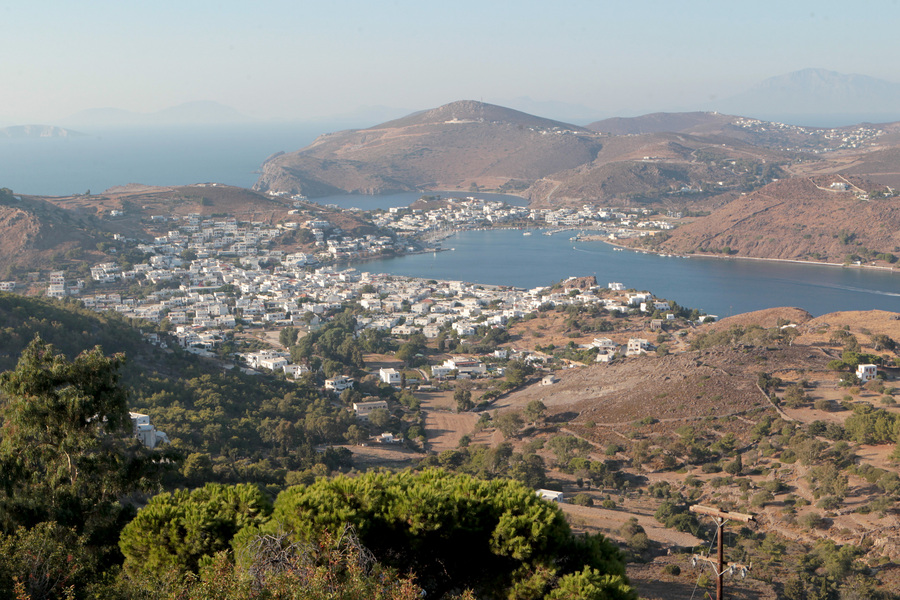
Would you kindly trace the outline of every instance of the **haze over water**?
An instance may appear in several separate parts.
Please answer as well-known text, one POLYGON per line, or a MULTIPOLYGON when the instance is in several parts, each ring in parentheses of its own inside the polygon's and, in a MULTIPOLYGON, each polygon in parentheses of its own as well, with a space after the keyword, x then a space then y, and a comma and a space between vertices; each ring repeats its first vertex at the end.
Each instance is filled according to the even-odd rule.
POLYGON ((365 262, 356 266, 363 271, 529 288, 548 285, 570 276, 595 276, 601 286, 614 281, 639 290, 649 290, 659 297, 721 317, 772 307, 791 306, 802 308, 816 316, 836 311, 877 309, 895 311, 900 307, 900 274, 878 270, 734 259, 660 257, 656 255, 614 250, 613 246, 600 242, 574 242, 569 239, 576 232, 562 232, 548 237, 536 231, 530 237, 517 230, 489 230, 458 233, 443 241, 443 247, 455 250, 365 262))
POLYGON ((255 124, 218 126, 116 128, 91 131, 82 136, 66 138, 0 139, 0 185, 20 194, 58 196, 84 193, 88 188, 96 195, 111 187, 132 183, 163 186, 215 182, 249 188, 256 182, 261 164, 271 155, 280 151, 292 151, 305 146, 335 125, 324 123, 299 123, 295 124, 255 124))

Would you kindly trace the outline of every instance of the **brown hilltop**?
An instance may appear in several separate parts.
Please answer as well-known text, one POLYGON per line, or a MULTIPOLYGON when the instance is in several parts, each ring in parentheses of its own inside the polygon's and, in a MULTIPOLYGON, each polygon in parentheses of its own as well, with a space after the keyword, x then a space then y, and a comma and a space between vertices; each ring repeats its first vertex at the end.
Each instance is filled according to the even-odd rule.
POLYGON ((861 192, 880 187, 864 180, 833 177, 796 178, 773 183, 753 193, 739 197, 710 215, 676 229, 660 247, 666 250, 679 253, 710 252, 720 254, 728 249, 732 255, 740 256, 843 263, 849 259, 874 260, 876 254, 900 252, 900 198, 868 198, 861 192), (831 182, 846 182, 851 186, 845 191, 830 188, 831 182))
POLYGON ((51 268, 63 258, 102 258, 102 254, 96 251, 96 244, 103 239, 92 220, 84 215, 60 208, 40 198, 0 194, 0 230, 3 234, 0 238, 0 276, 12 275, 11 268, 32 269, 51 268))
POLYGON ((806 323, 814 317, 804 309, 793 307, 777 307, 744 313, 723 318, 707 326, 708 330, 715 331, 735 326, 746 327, 755 325, 766 329, 787 324, 797 325, 806 323))
MULTIPOLYGON (((365 129, 339 132, 321 136, 305 149, 268 158, 255 188, 318 196, 340 193, 379 193, 405 191, 486 189, 519 192, 534 201, 544 203, 622 202, 637 199, 658 202, 686 187, 707 197, 726 191, 751 189, 781 174, 774 166, 789 162, 792 157, 780 148, 786 133, 762 133, 739 126, 740 118, 704 113, 648 116, 650 133, 635 135, 603 135, 584 128, 480 102, 460 101, 365 129), (675 131, 661 131, 668 126, 676 127, 675 131)), ((681 202, 694 202, 701 198, 695 195, 681 202)))
POLYGON ((592 161, 602 146, 599 136, 582 128, 500 107, 471 101, 462 101, 419 113, 367 129, 346 131, 321 136, 305 149, 271 158, 262 167, 263 172, 254 189, 287 191, 314 197, 338 193, 374 193, 442 189, 469 189, 473 184, 491 188, 500 188, 514 181, 521 190, 536 179, 592 161))
POLYGON ((372 130, 422 125, 451 123, 457 121, 469 121, 489 123, 509 123, 517 125, 545 128, 557 128, 578 131, 582 131, 586 129, 567 123, 544 118, 519 111, 499 106, 471 100, 463 100, 450 103, 433 109, 422 111, 370 128, 372 130))
POLYGON ((694 112, 672 113, 663 112, 628 118, 616 117, 590 123, 587 128, 598 132, 616 135, 633 135, 672 132, 691 132, 695 133, 719 130, 725 126, 732 123, 737 117, 722 114, 714 112, 694 112))

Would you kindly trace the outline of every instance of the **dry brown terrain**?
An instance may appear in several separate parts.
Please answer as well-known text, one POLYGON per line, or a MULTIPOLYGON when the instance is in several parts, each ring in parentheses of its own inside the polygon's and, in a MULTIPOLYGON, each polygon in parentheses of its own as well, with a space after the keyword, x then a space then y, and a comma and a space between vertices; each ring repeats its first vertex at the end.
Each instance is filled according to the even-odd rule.
MULTIPOLYGON (((802 309, 780 308, 739 315, 699 329, 689 335, 752 327, 777 328, 788 321, 797 327, 792 342, 747 345, 738 343, 661 357, 649 356, 624 359, 616 363, 556 371, 558 383, 542 386, 536 377, 531 385, 496 400, 490 410, 492 414, 523 410, 530 401, 540 400, 549 408, 544 421, 524 437, 505 439, 499 431, 488 428, 472 441, 491 445, 510 440, 517 449, 534 438, 548 439, 555 435, 575 435, 592 443, 591 460, 618 462, 622 471, 646 484, 665 482, 686 494, 692 489, 687 478, 692 477, 702 494, 694 501, 736 507, 754 513, 758 520, 750 529, 761 532, 776 531, 786 540, 811 544, 822 538, 841 544, 873 543, 868 560, 875 561, 879 556, 900 557, 900 521, 894 511, 865 513, 864 509, 880 492, 860 476, 849 474, 847 495, 838 509, 822 511, 808 481, 814 466, 763 455, 748 436, 763 419, 780 414, 799 425, 818 421, 842 423, 852 414, 849 410, 828 411, 815 408, 816 400, 842 401, 850 394, 853 402, 878 403, 881 393, 867 389, 839 387, 839 375, 825 366, 842 352, 831 339, 835 330, 855 335, 863 352, 873 352, 872 340, 877 333, 900 339, 899 314, 880 311, 834 313, 813 319, 802 309), (668 447, 681 436, 686 425, 714 440, 734 436, 744 457, 746 493, 733 484, 711 483, 725 474, 687 465, 675 470, 665 468, 656 457, 638 467, 629 462, 636 444, 647 444, 648 449, 668 447), (777 409, 756 385, 761 370, 782 379, 777 409), (784 406, 782 397, 788 384, 806 380, 808 400, 796 409, 784 406), (776 479, 783 485, 772 501, 751 509, 747 499, 776 479), (824 515, 823 527, 810 529, 799 524, 807 513, 824 515), (786 510, 790 496, 807 501, 792 514, 786 510), (611 443, 621 447, 612 457, 605 451, 611 443)), ((576 487, 575 476, 555 470, 553 453, 542 450, 555 489, 562 489, 569 499, 582 492, 594 499, 595 507, 567 504, 562 507, 575 531, 597 531, 621 541, 620 527, 634 516, 652 541, 664 550, 710 543, 663 527, 652 517, 660 500, 631 492, 576 487), (616 508, 600 508, 601 501, 612 497, 616 508)), ((690 567, 689 555, 658 556, 650 564, 629 564, 628 573, 644 598, 688 598, 704 591, 693 588, 701 571, 690 567), (676 576, 661 571, 666 564, 678 564, 683 572, 676 576)), ((462 434, 470 432, 471 423, 445 409, 443 420, 430 420, 439 430, 433 450, 451 449, 462 434)), ((896 472, 897 467, 890 457, 894 446, 852 445, 858 463, 896 472)), ((734 598, 776 598, 774 586, 751 576, 748 580, 730 579, 734 598)), ((422 402, 433 414, 452 405, 452 395, 447 391, 422 402)), ((562 324, 548 314, 542 339, 556 339, 562 324)), ((888 368, 888 385, 897 380, 898 373, 888 368)), ((900 407, 886 406, 888 411, 900 414, 900 407)), ((879 576, 884 581, 891 579, 890 570, 879 576)))
MULTIPOLYGON (((771 184, 755 192, 738 198, 707 216, 673 230, 669 238, 660 246, 663 251, 677 253, 709 253, 715 256, 728 256, 722 251, 729 249, 732 256, 824 262, 842 264, 855 254, 866 263, 876 259, 866 257, 869 251, 875 254, 900 252, 900 198, 861 199, 855 190, 841 191, 830 189, 830 183, 843 183, 845 178, 824 176, 815 178, 795 178, 771 184)), ((848 178, 849 182, 867 191, 882 187, 869 182, 848 178)), ((890 268, 891 264, 880 260, 876 264, 890 268)))
POLYGON ((598 135, 578 127, 478 102, 460 101, 368 129, 347 131, 321 136, 307 148, 270 159, 262 167, 262 174, 255 187, 260 190, 283 190, 315 197, 344 193, 374 194, 398 191, 463 189, 473 185, 494 188, 511 181, 521 181, 527 186, 536 179, 589 162, 602 146, 598 135))

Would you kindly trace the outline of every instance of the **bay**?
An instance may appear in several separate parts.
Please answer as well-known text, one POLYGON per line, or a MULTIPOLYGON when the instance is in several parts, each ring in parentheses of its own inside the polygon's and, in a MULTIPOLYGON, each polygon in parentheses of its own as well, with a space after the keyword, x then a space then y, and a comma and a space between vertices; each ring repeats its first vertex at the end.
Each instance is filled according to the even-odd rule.
POLYGON ((621 282, 628 288, 652 291, 656 296, 721 317, 772 307, 791 306, 804 309, 816 316, 836 311, 878 309, 892 311, 900 310, 900 275, 887 271, 755 260, 669 257, 618 250, 603 242, 574 242, 569 239, 575 232, 562 232, 548 237, 536 231, 530 236, 523 236, 523 231, 508 229, 459 232, 443 241, 443 248, 452 250, 364 262, 355 266, 362 271, 528 288, 548 285, 570 276, 596 276, 601 287, 610 282, 621 282))

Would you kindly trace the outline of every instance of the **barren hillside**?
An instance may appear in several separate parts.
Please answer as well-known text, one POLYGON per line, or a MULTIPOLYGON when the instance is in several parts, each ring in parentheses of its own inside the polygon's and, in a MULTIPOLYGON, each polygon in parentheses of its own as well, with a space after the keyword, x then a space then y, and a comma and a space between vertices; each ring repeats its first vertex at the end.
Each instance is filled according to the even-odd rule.
POLYGON ((738 198, 710 215, 672 231, 670 237, 659 246, 667 251, 679 253, 709 252, 724 255, 832 262, 877 261, 881 264, 891 264, 881 255, 900 252, 900 198, 865 196, 861 192, 881 188, 869 181, 837 177, 795 178, 771 184, 755 192, 738 198), (847 184, 847 190, 833 188, 830 183, 847 184))

